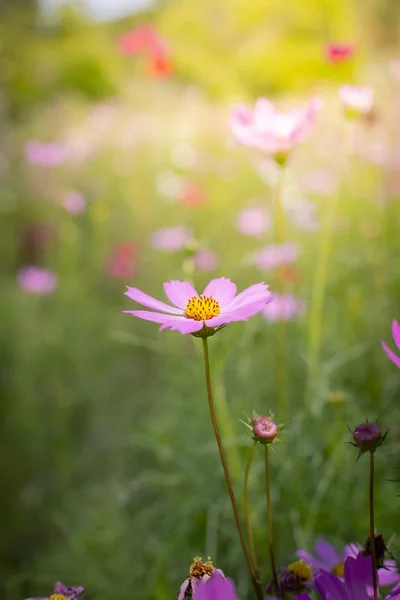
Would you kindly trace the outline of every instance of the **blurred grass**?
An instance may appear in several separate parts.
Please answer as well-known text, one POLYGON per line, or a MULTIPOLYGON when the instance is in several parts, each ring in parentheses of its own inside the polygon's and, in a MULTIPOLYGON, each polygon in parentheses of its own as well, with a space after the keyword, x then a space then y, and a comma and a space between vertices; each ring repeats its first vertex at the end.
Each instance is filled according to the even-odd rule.
MULTIPOLYGON (((223 79, 224 56, 206 31, 193 37, 193 46, 206 47, 201 74, 178 47, 185 44, 185 15, 167 16, 174 2, 157 16, 178 49, 178 75, 185 82, 185 60, 191 88, 178 81, 148 81, 141 71, 110 58, 114 40, 105 29, 73 24, 56 34, 43 32, 31 41, 29 58, 10 25, 0 60, 12 66, 3 99, 1 163, 2 172, 0 253, 4 264, 0 302, 1 329, 1 486, 0 595, 10 600, 46 593, 54 578, 85 585, 89 599, 153 598, 159 600, 174 597, 194 555, 208 555, 238 582, 241 599, 250 593, 209 421, 201 358, 195 339, 170 332, 157 333, 157 327, 121 314, 133 304, 122 295, 126 283, 159 297, 164 280, 182 278, 183 255, 159 253, 149 247, 149 234, 158 227, 181 224, 193 227, 195 236, 222 258, 216 275, 230 276, 240 288, 273 275, 256 271, 247 258, 261 243, 240 235, 234 228, 236 213, 253 197, 271 206, 273 189, 254 170, 255 157, 248 151, 231 147, 227 125, 231 103, 213 103, 204 90, 213 91, 213 79, 227 94, 250 95, 265 89, 297 89, 289 67, 265 72, 269 88, 264 88, 263 60, 251 52, 238 55, 243 66, 229 66, 223 79), (27 226, 44 221, 55 229, 55 237, 40 259, 60 276, 58 289, 48 297, 27 296, 16 286, 15 273, 26 262, 21 239, 27 226), (138 274, 127 280, 113 281, 104 274, 104 264, 115 242, 131 239, 140 245, 138 274), (23 144, 30 138, 63 142, 70 150, 70 160, 55 169, 32 167, 23 158, 23 144), (197 183, 205 190, 205 201, 194 209, 165 199, 155 185, 165 171, 197 183), (89 202, 87 213, 72 217, 58 203, 64 189, 82 190, 89 202), (181 158, 193 152, 195 159, 189 169, 181 158), (32 55, 38 70, 30 68, 32 55)), ((362 541, 367 532, 367 461, 356 462, 346 426, 377 415, 390 430, 389 441, 377 456, 377 525, 386 538, 399 528, 397 485, 386 480, 395 478, 400 438, 398 397, 400 377, 379 346, 381 338, 390 341, 390 320, 399 315, 399 190, 394 167, 375 165, 368 157, 348 154, 348 145, 335 146, 341 121, 322 72, 304 57, 317 52, 308 29, 303 42, 287 39, 280 58, 289 62, 300 47, 298 80, 314 78, 327 101, 314 135, 295 154, 286 185, 304 195, 303 176, 319 169, 331 170, 338 153, 344 165, 337 177, 338 216, 335 221, 321 339, 321 363, 315 384, 312 416, 305 408, 308 314, 287 326, 287 362, 290 424, 271 464, 279 562, 283 565, 300 545, 310 550, 317 535, 325 535, 339 546, 348 540, 362 541)), ((233 324, 210 341, 211 364, 219 410, 239 498, 242 490, 243 467, 250 445, 239 419, 246 413, 276 411, 275 327, 258 316, 245 324, 233 324)), ((393 157, 398 150, 398 123, 395 117, 399 83, 383 81, 379 72, 388 65, 377 60, 378 68, 369 67, 369 75, 378 88, 379 121, 361 132, 363 151, 377 141, 389 144, 393 157)), ((291 223, 287 236, 300 245, 299 279, 290 290, 309 304, 320 234, 303 231, 291 223)), ((251 483, 256 541, 267 574, 266 525, 262 459, 256 459, 251 483)), ((257 11, 244 17, 239 1, 228 16, 247 31, 238 40, 244 47, 251 39, 257 11)), ((320 217, 332 196, 312 195, 320 217)), ((195 283, 201 288, 213 274, 195 273, 195 283)), ((339 16, 337 31, 345 35, 346 8, 339 16)), ((204 18, 192 3, 193 21, 202 27, 204 18)))

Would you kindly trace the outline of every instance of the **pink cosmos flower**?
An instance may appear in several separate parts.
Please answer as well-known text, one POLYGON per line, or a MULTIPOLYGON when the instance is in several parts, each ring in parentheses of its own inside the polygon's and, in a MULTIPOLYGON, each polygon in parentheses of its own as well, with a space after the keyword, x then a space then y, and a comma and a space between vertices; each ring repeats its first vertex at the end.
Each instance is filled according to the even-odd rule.
POLYGON ((268 305, 263 309, 262 314, 268 321, 273 322, 290 320, 292 318, 304 314, 305 304, 303 301, 297 299, 290 294, 274 294, 274 302, 268 305))
POLYGON ((227 278, 221 277, 210 281, 200 296, 190 282, 182 281, 171 281, 164 284, 164 292, 174 307, 151 297, 138 289, 129 287, 125 295, 139 303, 158 312, 138 310, 124 312, 131 314, 145 320, 161 323, 160 331, 169 328, 184 334, 199 332, 203 327, 211 329, 213 333, 223 325, 237 321, 243 321, 261 311, 265 305, 274 300, 266 284, 260 283, 251 286, 236 296, 237 286, 227 278))
POLYGON ((338 43, 332 42, 327 45, 326 52, 327 58, 330 63, 335 64, 340 64, 344 62, 353 56, 355 51, 355 46, 351 43, 338 43))
POLYGON ((199 597, 199 589, 202 583, 209 582, 212 586, 217 579, 220 583, 221 582, 225 581, 225 576, 222 570, 213 568, 213 571, 210 573, 205 573, 201 575, 187 577, 181 586, 176 600, 184 600, 189 597, 193 600, 198 600, 202 595, 201 593, 199 597))
MULTIPOLYGON (((400 349, 400 325, 396 320, 392 320, 392 333, 394 341, 398 349, 400 349)), ((386 353, 389 358, 396 366, 400 368, 400 357, 398 356, 382 341, 381 344, 386 353)))
POLYGON ((71 214, 80 214, 84 212, 87 206, 87 202, 85 196, 81 192, 74 190, 69 190, 64 193, 62 200, 62 203, 65 209, 71 214))
POLYGON ((253 109, 243 105, 235 106, 230 122, 230 128, 237 141, 246 146, 256 148, 274 157, 277 162, 283 162, 295 145, 307 138, 311 130, 321 106, 321 102, 318 98, 314 98, 305 105, 286 113, 278 112, 269 100, 260 97, 256 102, 253 109))
POLYGON ((192 230, 190 228, 182 226, 174 226, 176 227, 162 228, 157 230, 152 233, 150 238, 150 242, 153 247, 158 250, 162 250, 171 252, 175 252, 181 250, 186 247, 186 246, 193 236, 192 230))
MULTIPOLYGON (((318 539, 314 547, 314 555, 302 550, 296 551, 296 555, 313 567, 315 574, 321 569, 329 572, 343 579, 344 575, 344 563, 349 556, 355 558, 360 554, 362 547, 356 543, 347 544, 342 552, 338 552, 333 545, 322 539, 318 539)), ((378 568, 378 580, 380 586, 388 586, 400 582, 400 575, 397 568, 396 561, 392 560, 384 560, 384 568, 378 568)))
POLYGON ((35 266, 27 266, 20 269, 17 274, 17 280, 21 288, 26 292, 38 295, 43 295, 53 292, 57 285, 57 276, 52 272, 43 268, 35 266))
POLYGON ((208 272, 216 269, 219 263, 218 256, 213 252, 209 250, 199 250, 194 253, 193 258, 193 262, 196 268, 202 271, 208 272))
POLYGON ((24 151, 25 158, 33 165, 44 167, 55 167, 60 165, 66 161, 66 152, 64 146, 57 142, 51 143, 47 143, 37 140, 31 140, 25 144, 24 151))
POLYGON ((271 218, 268 216, 264 207, 254 205, 244 209, 238 215, 236 221, 236 227, 242 234, 254 237, 259 237, 263 235, 271 225, 271 218))
POLYGON ((374 102, 374 92, 372 88, 360 86, 342 85, 339 89, 339 96, 343 106, 349 116, 366 116, 370 114, 373 108, 374 102))
POLYGON ((289 242, 281 245, 270 244, 260 249, 253 257, 253 261, 256 267, 260 269, 269 269, 278 267, 282 265, 287 265, 293 263, 298 258, 299 252, 296 244, 289 242))

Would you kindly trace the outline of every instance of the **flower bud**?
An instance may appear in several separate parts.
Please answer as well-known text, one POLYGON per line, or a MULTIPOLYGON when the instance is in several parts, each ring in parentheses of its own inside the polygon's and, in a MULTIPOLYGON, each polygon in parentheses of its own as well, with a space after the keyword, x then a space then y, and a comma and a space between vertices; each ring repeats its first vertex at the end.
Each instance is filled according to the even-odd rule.
POLYGON ((253 429, 254 439, 262 443, 272 443, 276 437, 278 433, 278 427, 274 421, 271 418, 263 416, 255 416, 253 422, 253 429))
POLYGON ((352 445, 359 448, 359 457, 366 452, 374 452, 385 441, 388 431, 382 435, 381 429, 377 423, 371 423, 367 421, 357 426, 352 433, 353 435, 353 440, 352 445))

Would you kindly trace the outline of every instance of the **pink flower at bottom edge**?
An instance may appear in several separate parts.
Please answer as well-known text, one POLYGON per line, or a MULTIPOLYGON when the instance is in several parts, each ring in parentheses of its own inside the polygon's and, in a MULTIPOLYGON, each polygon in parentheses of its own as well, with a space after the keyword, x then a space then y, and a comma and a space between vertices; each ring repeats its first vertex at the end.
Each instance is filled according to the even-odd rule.
POLYGON ((125 295, 142 305, 155 310, 151 311, 135 310, 125 312, 145 320, 161 323, 160 331, 167 328, 178 331, 183 334, 192 334, 199 331, 205 327, 212 329, 212 333, 221 326, 236 321, 243 321, 261 311, 273 298, 266 284, 260 283, 253 285, 236 295, 237 288, 235 284, 225 277, 221 277, 210 281, 200 296, 190 282, 184 281, 172 281, 164 283, 164 290, 167 297, 174 306, 169 305, 150 296, 138 289, 129 287, 125 295))
MULTIPOLYGON (((400 325, 396 320, 392 320, 392 333, 394 341, 398 349, 400 349, 400 325)), ((382 340, 381 344, 386 353, 389 358, 396 366, 400 368, 400 357, 395 354, 382 340)))

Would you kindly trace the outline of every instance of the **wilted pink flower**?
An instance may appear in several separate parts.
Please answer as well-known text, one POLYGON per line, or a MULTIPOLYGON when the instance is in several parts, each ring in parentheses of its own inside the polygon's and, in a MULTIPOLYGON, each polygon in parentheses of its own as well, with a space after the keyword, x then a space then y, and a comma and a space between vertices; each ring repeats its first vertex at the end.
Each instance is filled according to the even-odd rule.
POLYGON ((305 303, 302 301, 297 299, 290 294, 274 294, 274 302, 268 305, 263 309, 262 314, 269 322, 286 321, 296 316, 303 315, 305 308, 305 303))
POLYGON ((210 559, 204 562, 200 557, 195 557, 189 571, 189 575, 182 584, 178 593, 177 600, 184 600, 189 597, 192 600, 199 600, 198 592, 200 585, 208 581, 211 582, 215 580, 225 581, 225 575, 221 569, 216 569, 210 559))
POLYGON ((27 266, 20 269, 17 274, 17 280, 21 288, 25 291, 32 294, 43 295, 50 293, 57 287, 57 278, 55 274, 49 270, 35 266, 27 266))
POLYGON ((172 281, 163 284, 165 293, 174 306, 169 305, 153 298, 136 288, 128 288, 126 295, 140 304, 160 312, 137 310, 124 312, 131 314, 145 320, 161 323, 160 331, 167 328, 178 331, 183 334, 199 332, 203 330, 205 335, 212 335, 223 325, 237 321, 243 321, 261 311, 265 305, 274 300, 266 284, 260 283, 251 286, 236 296, 236 285, 227 278, 222 277, 210 281, 200 296, 190 282, 182 281, 172 281))
POLYGON ((26 600, 53 600, 58 598, 60 600, 77 600, 79 596, 83 594, 85 590, 83 586, 68 586, 60 582, 55 582, 53 589, 53 594, 46 598, 31 598, 26 600))
POLYGON ((134 276, 137 272, 137 264, 138 246, 136 243, 129 241, 124 241, 116 244, 112 250, 111 254, 106 264, 106 272, 111 278, 118 279, 126 279, 134 276))
POLYGON ((253 109, 243 105, 236 106, 230 121, 231 130, 237 141, 246 146, 256 148, 274 157, 277 162, 284 162, 291 150, 308 136, 321 106, 321 101, 315 97, 305 105, 286 113, 277 112, 271 102, 261 97, 256 102, 253 109))
POLYGON ((342 85, 339 90, 340 99, 346 112, 350 117, 363 116, 368 116, 372 111, 374 103, 374 90, 369 87, 345 85, 342 85))
POLYGON ((333 64, 339 64, 344 62, 353 56, 355 51, 355 46, 351 43, 338 43, 332 42, 327 45, 326 52, 327 57, 329 62, 333 64))
POLYGON ((31 140, 25 144, 24 151, 25 157, 32 165, 46 167, 55 167, 60 165, 66 161, 66 152, 64 146, 57 142, 51 143, 47 143, 37 140, 31 140))
MULTIPOLYGON (((392 333, 394 341, 398 349, 400 349, 400 325, 396 320, 392 320, 392 333)), ((386 353, 389 358, 396 366, 400 368, 400 357, 398 356, 382 341, 381 344, 386 353)))
POLYGON ((174 226, 176 227, 162 228, 157 230, 152 233, 150 238, 150 242, 153 247, 157 249, 172 252, 178 251, 186 247, 188 243, 193 237, 192 231, 190 228, 182 226, 174 226))
POLYGON ((254 205, 244 209, 238 214, 236 221, 236 227, 242 234, 254 237, 260 237, 270 228, 271 220, 264 207, 254 205))
POLYGON ((253 257, 254 265, 260 269, 269 269, 278 267, 282 265, 287 265, 293 263, 298 258, 299 252, 296 244, 290 242, 280 245, 270 244, 260 249, 253 257))
POLYGON ((62 200, 62 203, 66 210, 72 214, 80 214, 85 211, 87 204, 86 198, 81 192, 74 190, 69 190, 64 193, 62 200))
POLYGON ((195 267, 202 271, 206 271, 207 272, 215 270, 219 264, 219 260, 217 255, 213 252, 209 250, 197 250, 194 254, 192 259, 195 267))

